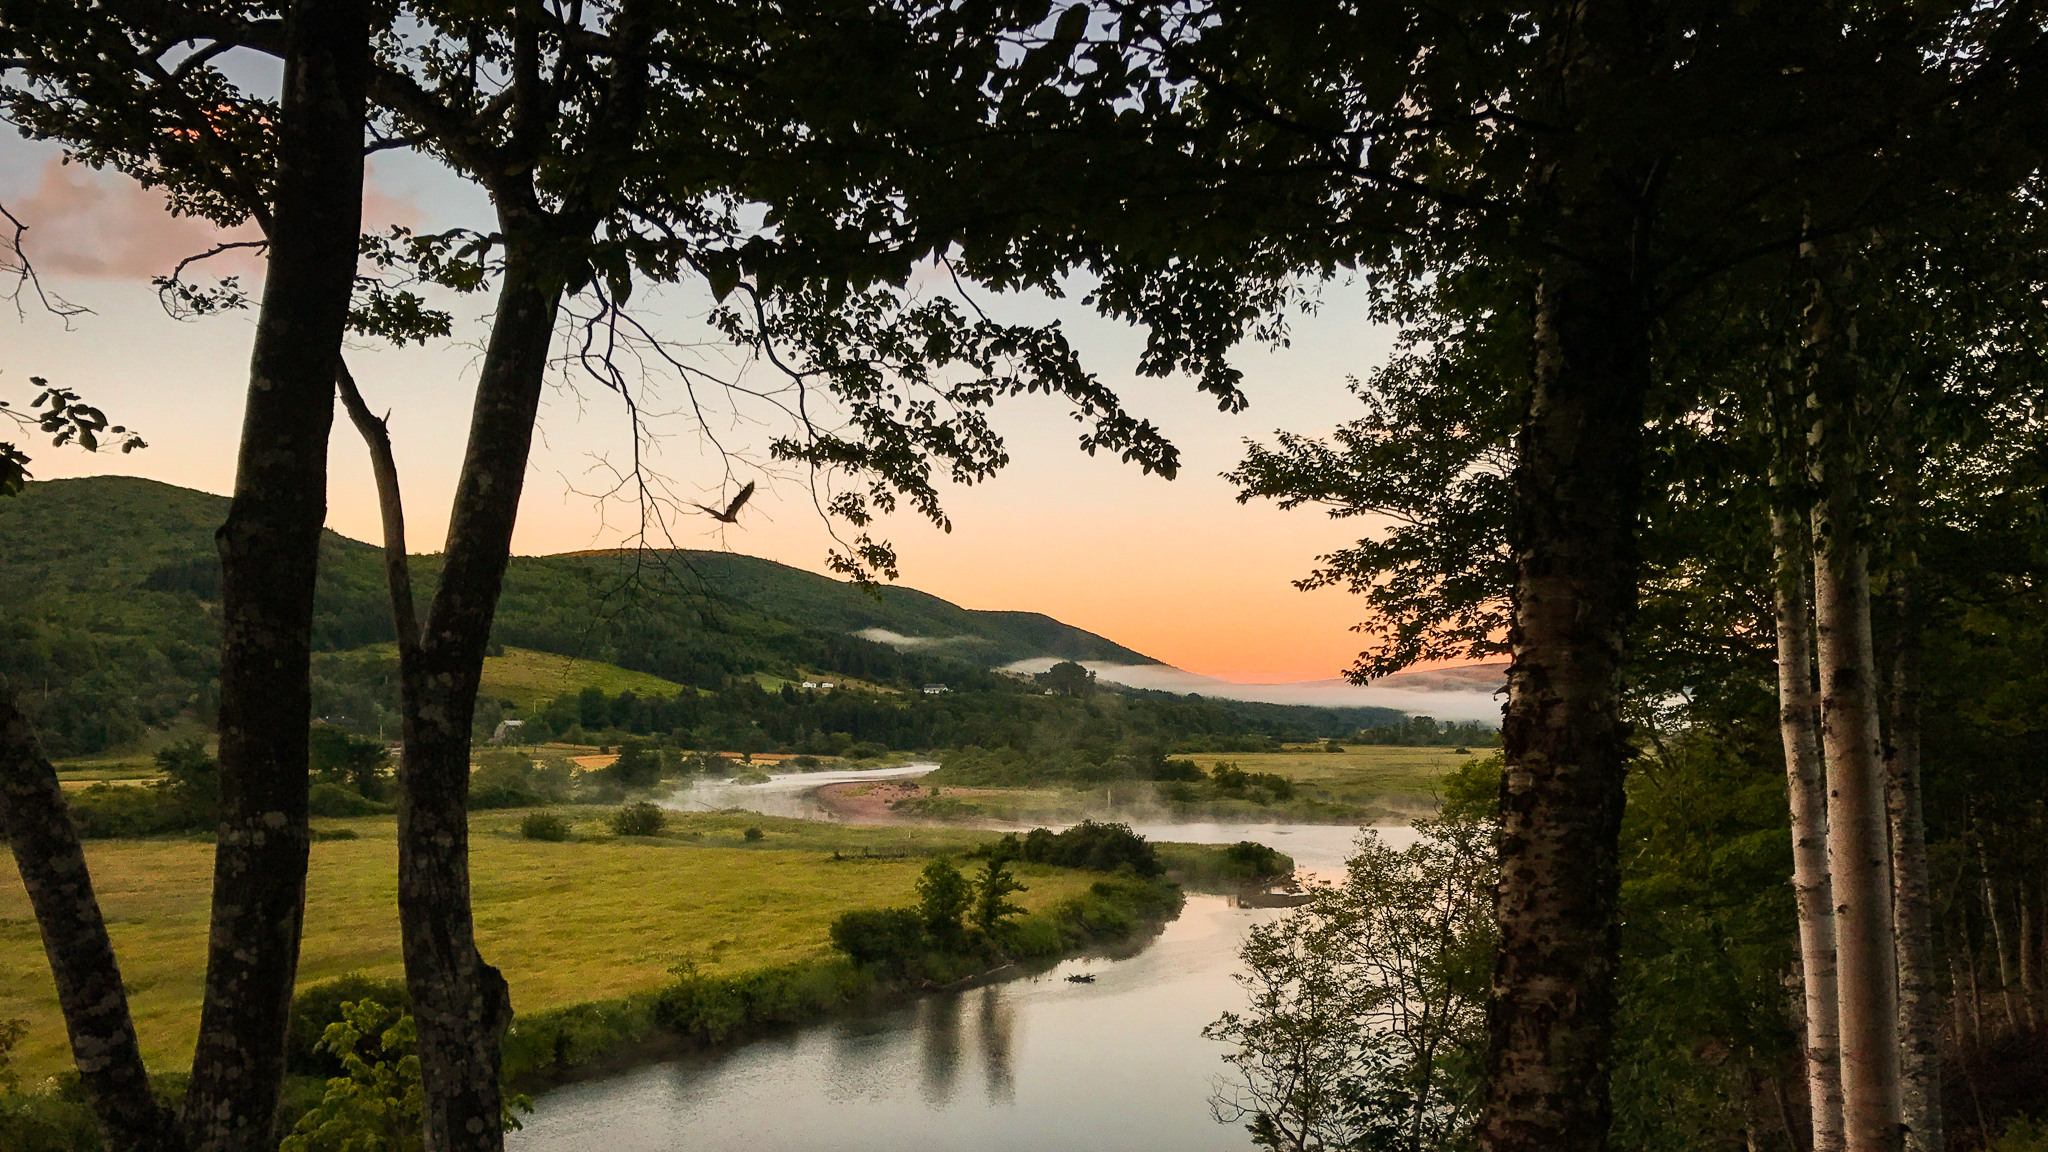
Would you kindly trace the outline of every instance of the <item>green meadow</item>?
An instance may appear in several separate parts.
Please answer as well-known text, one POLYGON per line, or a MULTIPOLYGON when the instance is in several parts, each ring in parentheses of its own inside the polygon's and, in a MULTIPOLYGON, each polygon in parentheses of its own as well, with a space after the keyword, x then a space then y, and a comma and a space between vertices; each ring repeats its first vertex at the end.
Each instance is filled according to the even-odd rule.
MULTIPOLYGON (((516 1011, 527 1013, 652 990, 672 979, 668 970, 688 960, 707 972, 734 972, 829 954, 827 929, 847 909, 912 904, 916 878, 931 854, 966 851, 994 834, 963 829, 859 828, 734 813, 676 814, 658 838, 617 838, 605 829, 609 809, 560 808, 577 832, 568 842, 528 841, 517 830, 523 812, 478 813, 471 822, 475 910, 480 948, 510 982, 516 1011)), ((209 839, 90 840, 85 847, 131 1000, 147 1061, 157 1069, 181 1069, 188 1060, 200 1007, 213 853, 209 839)), ((316 835, 356 834, 354 839, 318 839, 312 846, 300 986, 351 972, 395 978, 402 973, 396 906, 396 840, 392 817, 315 821, 316 835)), ((70 1060, 40 939, 24 891, 11 875, 0 887, 0 1018, 29 1021, 14 1064, 27 1082, 66 1070, 70 1060)), ((1085 893, 1100 874, 1018 865, 1017 875, 1029 888, 1018 901, 1033 911, 1085 893)))

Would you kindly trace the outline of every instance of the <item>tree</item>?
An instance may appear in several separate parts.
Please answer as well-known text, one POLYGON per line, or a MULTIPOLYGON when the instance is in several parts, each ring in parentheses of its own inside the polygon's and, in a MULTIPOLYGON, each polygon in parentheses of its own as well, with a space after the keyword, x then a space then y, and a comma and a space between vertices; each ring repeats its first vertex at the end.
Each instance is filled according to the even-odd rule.
POLYGON ((1240 954, 1246 970, 1236 978, 1250 996, 1246 1013, 1228 1012, 1204 1030, 1204 1036, 1232 1044, 1232 1084, 1211 1101, 1219 1121, 1242 1120, 1260 1148, 1301 1152, 1370 1147, 1422 1152, 1467 1146, 1477 1118, 1477 1071, 1483 1054, 1485 985, 1493 944, 1488 902, 1495 867, 1489 821, 1445 819, 1419 822, 1414 845, 1394 850, 1370 830, 1362 833, 1340 884, 1314 886, 1304 907, 1279 920, 1254 926, 1240 954))
POLYGON ((1095 673, 1074 661, 1063 661, 1052 666, 1042 677, 1044 683, 1053 691, 1065 696, 1077 698, 1091 694, 1095 687, 1095 673))
POLYGON ((1007 860, 992 856, 984 862, 980 871, 973 879, 973 900, 970 918, 984 935, 993 935, 1006 918, 1023 913, 1025 909, 1007 898, 1012 894, 1029 890, 1009 874, 1007 860))
POLYGON ((359 737, 336 725, 317 723, 310 728, 309 763, 312 771, 320 778, 348 785, 365 798, 377 799, 382 791, 382 781, 388 770, 389 752, 380 741, 359 737))
MULTIPOLYGON (((268 270, 257 323, 233 503, 219 537, 223 573, 220 747, 222 804, 205 1001, 179 1140, 194 1149, 253 1149, 275 1143, 270 1129, 283 1073, 284 1031, 296 968, 307 850, 307 739, 312 600, 324 506, 326 445, 341 338, 354 286, 360 216, 369 8, 358 0, 297 0, 280 28, 270 8, 217 16, 222 23, 271 21, 286 68, 277 104, 245 99, 212 64, 218 49, 164 63, 182 40, 203 34, 212 16, 185 23, 152 11, 129 16, 64 4, 10 7, 0 48, 25 80, 5 90, 10 119, 34 135, 65 140, 87 163, 115 165, 169 189, 174 207, 232 224, 253 216, 268 237, 268 270)), ((144 1083, 131 1079, 100 1087, 142 1096, 124 1105, 96 1094, 96 1107, 109 1129, 155 1110, 144 1083)))
MULTIPOLYGON (((1213 133, 1198 143, 1230 158, 1202 191, 1233 195, 1262 219, 1241 249, 1219 251, 1211 264, 1137 263, 1098 296, 1136 315, 1180 304, 1191 285, 1235 274, 1285 286, 1270 273, 1357 264, 1385 281, 1454 276, 1479 264, 1528 285, 1527 387, 1516 410, 1507 540, 1513 600, 1506 640, 1514 656, 1502 737, 1510 767, 1502 792, 1502 874, 1485 1148, 1596 1148, 1605 1140, 1617 927, 1614 906, 1624 772, 1633 752, 1622 700, 1629 628, 1637 608, 1648 421, 1686 405, 1659 388, 1652 366, 1653 325, 1726 272, 1811 230, 1825 236, 1928 199, 1957 166, 1936 161, 1937 138, 1991 132, 2023 95, 2011 81, 2041 42, 2039 30, 2015 13, 1851 15, 1828 6, 1758 11, 1608 4, 1417 13, 1389 5, 1297 5, 1281 23, 1259 5, 1216 4, 1197 11, 1125 8, 1128 32, 1191 97, 1213 133), (1960 68, 1932 64, 1956 35, 1999 44, 1960 68)), ((2011 151, 1979 172, 1994 184, 2012 178, 2011 151)))
POLYGON ((941 946, 958 946, 963 940, 963 918, 974 901, 974 893, 968 880, 952 865, 944 859, 935 859, 925 867, 916 885, 919 898, 918 911, 926 933, 933 942, 941 946))

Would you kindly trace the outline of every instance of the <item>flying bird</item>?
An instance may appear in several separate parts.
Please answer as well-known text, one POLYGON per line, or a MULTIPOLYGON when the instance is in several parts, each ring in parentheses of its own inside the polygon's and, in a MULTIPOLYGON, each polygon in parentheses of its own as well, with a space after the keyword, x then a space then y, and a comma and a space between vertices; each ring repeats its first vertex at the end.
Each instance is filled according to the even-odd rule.
POLYGON ((692 502, 693 506, 700 509, 722 523, 731 524, 736 523, 738 514, 754 493, 756 486, 755 482, 749 481, 738 493, 723 511, 709 506, 692 502))

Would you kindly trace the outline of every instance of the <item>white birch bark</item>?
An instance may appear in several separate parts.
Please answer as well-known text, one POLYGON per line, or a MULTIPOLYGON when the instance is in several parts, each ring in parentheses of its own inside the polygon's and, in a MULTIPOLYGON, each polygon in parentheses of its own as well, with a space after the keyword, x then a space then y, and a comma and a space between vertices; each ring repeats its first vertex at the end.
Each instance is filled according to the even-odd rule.
POLYGON ((1839 1021, 1832 898, 1828 873, 1826 795, 1818 738, 1817 693, 1813 677, 1811 586, 1806 567, 1803 526, 1793 514, 1778 510, 1771 519, 1777 573, 1774 599, 1781 729, 1786 767, 1793 848, 1793 875, 1804 998, 1806 1067, 1814 1152, 1841 1152, 1844 1147, 1839 1051, 1839 1021))
POLYGON ((1902 1147, 1903 1115, 1887 828, 1876 709, 1867 548, 1853 537, 1853 484, 1838 476, 1822 506, 1815 584, 1822 689, 1821 732, 1828 788, 1828 853, 1835 924, 1845 1145, 1849 1152, 1894 1152, 1902 1147))
POLYGON ((1896 963, 1898 978, 1903 1114, 1906 1152, 1939 1152, 1946 1147, 1941 1097, 1940 996, 1934 968, 1930 897, 1920 775, 1921 741, 1918 627, 1915 575, 1909 567, 1894 575, 1892 619, 1899 630, 1891 686, 1891 726, 1886 751, 1887 803, 1891 834, 1896 963))

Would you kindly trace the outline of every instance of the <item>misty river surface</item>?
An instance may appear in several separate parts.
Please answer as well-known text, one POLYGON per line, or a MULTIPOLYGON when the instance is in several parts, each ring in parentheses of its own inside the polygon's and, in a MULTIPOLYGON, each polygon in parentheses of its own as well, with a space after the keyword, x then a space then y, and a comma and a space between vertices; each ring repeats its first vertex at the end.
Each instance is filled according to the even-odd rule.
MULTIPOLYGON (((830 1150, 1028 1152, 1073 1148, 1140 1152, 1247 1148, 1243 1127, 1214 1120, 1208 1101, 1224 1071, 1223 1045, 1201 1038, 1202 1027, 1245 1001, 1234 979, 1238 947, 1251 925, 1283 913, 1239 906, 1227 896, 1190 893, 1183 913, 1157 936, 1104 955, 1074 958, 1035 975, 923 998, 896 1008, 800 1027, 726 1051, 694 1055, 552 1090, 538 1098, 523 1130, 506 1138, 514 1152, 734 1152, 830 1150), (1092 984, 1065 980, 1077 972, 1094 974, 1092 984)), ((1151 839, 1221 843, 1253 838, 1290 853, 1305 872, 1335 878, 1357 829, 1322 825, 1148 824, 1134 825, 1151 839)), ((834 780, 922 774, 933 764, 902 769, 779 776, 762 785, 704 784, 669 801, 677 808, 745 807, 776 815, 819 816, 809 791, 834 780)), ((1379 830, 1398 846, 1414 836, 1406 827, 1379 830)))

